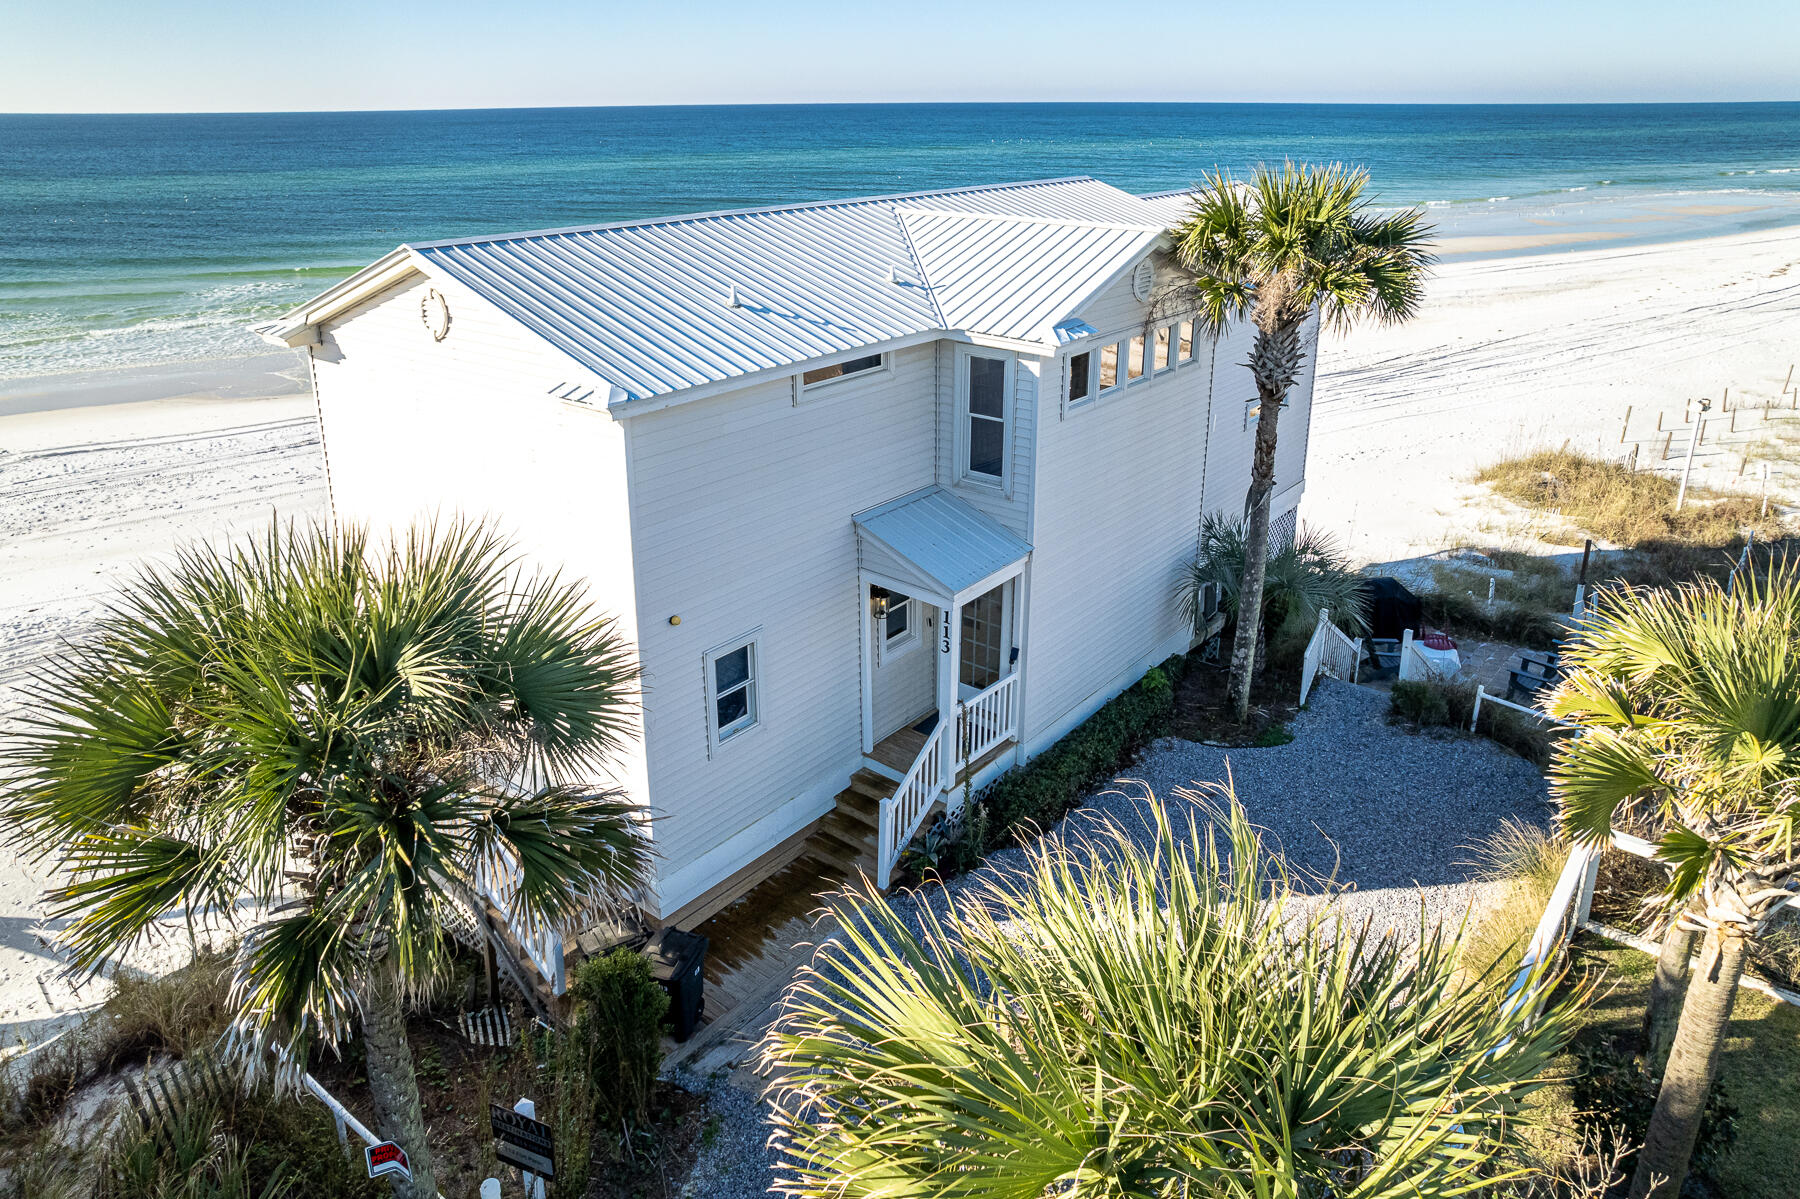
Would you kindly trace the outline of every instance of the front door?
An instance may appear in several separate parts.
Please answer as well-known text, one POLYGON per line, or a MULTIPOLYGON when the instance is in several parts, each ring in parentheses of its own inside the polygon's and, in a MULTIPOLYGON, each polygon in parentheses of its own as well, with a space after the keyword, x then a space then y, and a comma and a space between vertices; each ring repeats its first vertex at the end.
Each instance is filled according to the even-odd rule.
POLYGON ((959 697, 965 701, 999 681, 1010 667, 1010 606, 1006 601, 1012 585, 1009 581, 963 604, 961 616, 961 658, 959 678, 959 697))

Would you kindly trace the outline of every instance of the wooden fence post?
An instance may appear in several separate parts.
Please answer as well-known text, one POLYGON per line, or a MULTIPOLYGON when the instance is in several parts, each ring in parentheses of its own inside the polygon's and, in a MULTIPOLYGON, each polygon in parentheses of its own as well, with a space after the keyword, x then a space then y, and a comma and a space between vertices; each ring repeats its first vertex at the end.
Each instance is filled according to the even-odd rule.
POLYGON ((1627 438, 1627 432, 1631 415, 1634 407, 1628 404, 1622 423, 1620 439, 1620 444, 1624 444, 1627 438))

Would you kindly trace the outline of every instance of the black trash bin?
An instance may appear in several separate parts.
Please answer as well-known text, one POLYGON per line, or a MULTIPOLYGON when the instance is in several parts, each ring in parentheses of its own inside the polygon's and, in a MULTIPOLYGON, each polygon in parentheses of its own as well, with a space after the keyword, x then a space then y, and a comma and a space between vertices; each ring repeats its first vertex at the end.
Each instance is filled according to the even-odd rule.
POLYGON ((670 1016, 676 1041, 686 1041, 699 1025, 703 1011, 704 963, 709 941, 706 936, 665 927, 654 934, 644 948, 645 954, 650 958, 655 976, 670 996, 670 1016))

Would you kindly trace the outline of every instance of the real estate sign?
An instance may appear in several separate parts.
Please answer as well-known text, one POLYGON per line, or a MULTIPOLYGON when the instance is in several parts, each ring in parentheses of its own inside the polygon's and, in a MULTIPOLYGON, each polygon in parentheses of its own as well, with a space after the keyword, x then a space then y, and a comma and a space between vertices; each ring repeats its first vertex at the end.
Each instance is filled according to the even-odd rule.
POLYGON ((498 1104, 490 1104, 490 1124, 496 1140, 496 1157, 502 1162, 552 1181, 555 1176, 553 1139, 551 1127, 529 1116, 498 1104))

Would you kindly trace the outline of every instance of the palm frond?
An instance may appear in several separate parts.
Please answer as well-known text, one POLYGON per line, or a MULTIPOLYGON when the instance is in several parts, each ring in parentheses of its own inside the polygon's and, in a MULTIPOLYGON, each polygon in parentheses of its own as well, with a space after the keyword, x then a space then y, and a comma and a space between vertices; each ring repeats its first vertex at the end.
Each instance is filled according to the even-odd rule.
POLYGON ((1054 1190, 1100 1195, 1451 1194, 1508 1170, 1504 1153, 1570 1022, 1566 1000, 1538 1016, 1503 1000, 1504 982, 1456 977, 1456 938, 1426 930, 1416 945, 1341 922, 1320 906, 1299 904, 1278 860, 1268 859, 1230 793, 1186 798, 1210 810, 1209 823, 1179 822, 1151 798, 1136 828, 1108 821, 1028 848, 1023 867, 991 876, 947 913, 919 904, 918 931, 881 896, 870 896, 842 912, 843 934, 802 977, 764 1049, 781 1083, 775 1118, 787 1193, 800 1196, 1040 1196, 1054 1190))
POLYGON ((37 674, 0 793, 0 823, 14 840, 73 876, 54 896, 84 964, 124 950, 157 920, 183 909, 233 906, 242 895, 272 897, 299 878, 308 914, 274 920, 246 934, 242 964, 246 1022, 337 1030, 370 969, 405 987, 421 987, 442 964, 441 913, 458 898, 479 844, 503 844, 526 863, 526 905, 544 915, 566 911, 573 893, 616 899, 643 882, 643 853, 629 805, 595 777, 633 734, 637 667, 616 623, 586 606, 579 583, 526 572, 508 542, 487 525, 460 520, 419 527, 378 546, 361 530, 278 524, 241 545, 184 549, 170 568, 148 570, 122 590, 89 640, 53 657, 37 674))

